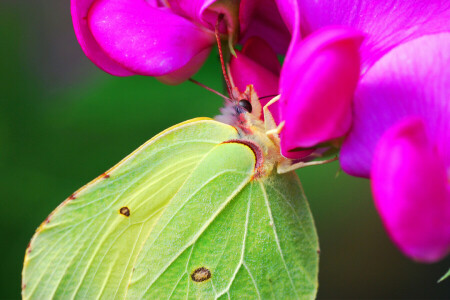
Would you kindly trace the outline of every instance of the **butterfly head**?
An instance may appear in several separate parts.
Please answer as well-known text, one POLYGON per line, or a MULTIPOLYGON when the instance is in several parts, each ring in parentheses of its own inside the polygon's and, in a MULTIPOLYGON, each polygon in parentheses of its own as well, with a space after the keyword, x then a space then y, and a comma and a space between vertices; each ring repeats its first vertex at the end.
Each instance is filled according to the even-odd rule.
POLYGON ((252 85, 248 85, 243 93, 237 87, 233 87, 230 100, 225 102, 225 106, 221 110, 221 115, 215 117, 215 119, 222 122, 233 126, 240 130, 244 134, 252 134, 256 127, 262 127, 263 123, 261 119, 262 113, 262 108, 257 95, 252 85))

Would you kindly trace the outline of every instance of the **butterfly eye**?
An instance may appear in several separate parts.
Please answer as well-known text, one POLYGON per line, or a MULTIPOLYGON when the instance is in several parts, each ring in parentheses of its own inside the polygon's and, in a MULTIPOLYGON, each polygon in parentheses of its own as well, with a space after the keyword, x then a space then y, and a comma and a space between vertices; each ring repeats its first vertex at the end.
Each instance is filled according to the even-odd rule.
POLYGON ((238 103, 238 105, 243 108, 248 112, 250 113, 252 112, 252 108, 251 103, 247 100, 242 99, 242 101, 241 99, 238 103))

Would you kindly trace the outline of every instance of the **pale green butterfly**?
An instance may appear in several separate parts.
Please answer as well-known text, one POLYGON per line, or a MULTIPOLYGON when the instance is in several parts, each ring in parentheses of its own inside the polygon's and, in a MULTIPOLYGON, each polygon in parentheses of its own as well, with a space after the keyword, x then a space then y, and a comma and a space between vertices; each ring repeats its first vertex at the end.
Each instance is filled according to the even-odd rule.
POLYGON ((83 299, 100 298, 106 299, 123 298, 179 298, 220 299, 235 298, 314 298, 317 290, 318 256, 318 241, 310 211, 296 174, 292 171, 282 174, 276 172, 288 171, 287 160, 280 155, 277 131, 265 127, 275 124, 266 105, 264 109, 265 125, 260 119, 261 107, 252 86, 248 86, 246 92, 241 94, 234 88, 236 99, 247 99, 230 103, 223 109, 224 115, 216 118, 229 124, 206 118, 193 119, 167 129, 150 140, 108 171, 70 196, 43 222, 32 239, 26 253, 23 272, 23 295, 24 299, 77 298, 83 299))
POLYGON ((109 170, 67 198, 38 228, 26 251, 23 273, 22 295, 24 299, 51 299, 56 298, 101 299, 176 299, 180 298, 217 299, 243 298, 248 299, 287 298, 310 299, 315 297, 318 284, 318 241, 312 217, 298 178, 293 169, 322 162, 296 163, 280 155, 279 132, 284 124, 277 127, 268 107, 280 98, 275 96, 263 109, 253 88, 250 84, 243 94, 235 87, 229 87, 231 98, 217 119, 199 118, 187 121, 167 129, 150 140, 109 170))

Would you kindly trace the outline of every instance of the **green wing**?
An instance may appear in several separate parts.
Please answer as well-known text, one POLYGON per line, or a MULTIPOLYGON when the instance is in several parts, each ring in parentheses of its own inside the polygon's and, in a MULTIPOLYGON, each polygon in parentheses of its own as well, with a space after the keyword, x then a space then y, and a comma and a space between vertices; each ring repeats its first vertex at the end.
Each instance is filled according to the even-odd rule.
POLYGON ((119 287, 118 295, 123 294, 130 276, 134 262, 144 242, 167 204, 205 155, 221 142, 236 137, 236 130, 229 126, 210 120, 192 120, 168 129, 145 144, 111 170, 77 192, 60 207, 41 225, 31 243, 25 258, 23 276, 24 298, 32 297, 37 299, 52 298, 52 296, 94 296, 102 290, 96 285, 105 285, 105 291, 111 286, 119 287), (122 207, 128 207, 131 213, 129 218, 118 213, 122 207), (123 278, 116 278, 116 274, 123 274, 123 278))
POLYGON ((242 144, 221 142, 238 138, 237 132, 233 127, 207 119, 199 119, 183 123, 167 130, 149 141, 112 169, 77 192, 52 213, 36 232, 25 257, 23 276, 23 297, 39 299, 62 298, 92 299, 137 298, 227 298, 232 297, 255 298, 313 298, 317 287, 318 246, 311 215, 295 174, 273 175, 264 180, 252 180, 255 163, 254 151, 242 144))
MULTIPOLYGON (((166 265, 155 275, 152 271, 155 262, 161 258, 161 249, 154 247, 153 242, 147 242, 143 249, 140 259, 132 278, 128 294, 131 299, 140 298, 162 298, 233 299, 237 298, 250 299, 314 299, 317 290, 318 242, 310 212, 295 173, 289 173, 284 175, 272 175, 266 181, 250 181, 228 204, 212 223, 208 221, 208 227, 202 225, 197 231, 195 237, 178 249, 177 253, 169 259, 171 263, 166 265), (212 277, 208 280, 199 282, 192 281, 192 274, 201 267, 210 271, 212 277)), ((176 229, 172 228, 160 238, 170 244, 170 237, 175 234, 176 229)), ((200 213, 202 207, 198 207, 191 218, 200 213)))

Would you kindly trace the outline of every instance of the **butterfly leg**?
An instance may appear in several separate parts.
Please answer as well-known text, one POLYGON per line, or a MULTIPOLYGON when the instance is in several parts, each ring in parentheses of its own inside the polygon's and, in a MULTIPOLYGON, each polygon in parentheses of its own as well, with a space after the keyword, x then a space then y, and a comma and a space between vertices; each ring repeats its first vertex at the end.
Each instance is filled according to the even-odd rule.
POLYGON ((278 126, 276 123, 274 119, 272 114, 269 109, 269 106, 276 102, 280 99, 280 95, 278 95, 270 100, 263 108, 264 120, 266 133, 269 138, 276 144, 280 147, 280 143, 279 134, 284 126, 284 121, 282 121, 278 126))
POLYGON ((337 155, 336 157, 326 160, 319 161, 301 162, 293 163, 293 161, 288 159, 284 160, 278 164, 277 171, 278 174, 282 174, 287 173, 291 171, 293 171, 297 169, 309 166, 318 165, 329 163, 334 161, 338 159, 337 155))
POLYGON ((273 97, 263 108, 263 110, 265 126, 266 131, 269 131, 275 129, 277 126, 272 114, 269 109, 268 109, 270 105, 274 104, 276 102, 280 99, 280 95, 273 97))

